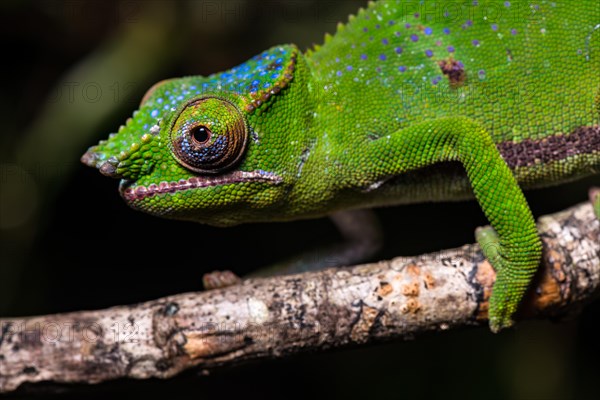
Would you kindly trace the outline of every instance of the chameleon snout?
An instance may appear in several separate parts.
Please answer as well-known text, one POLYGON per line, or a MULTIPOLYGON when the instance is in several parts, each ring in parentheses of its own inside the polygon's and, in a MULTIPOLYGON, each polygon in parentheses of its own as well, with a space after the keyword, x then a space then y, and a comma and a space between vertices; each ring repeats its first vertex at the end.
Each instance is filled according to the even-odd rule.
POLYGON ((117 169, 119 162, 115 156, 111 157, 105 161, 101 161, 98 153, 90 149, 85 153, 83 155, 80 160, 84 164, 91 167, 96 168, 100 171, 100 173, 106 176, 113 178, 121 179, 122 178, 121 174, 117 173, 117 169))
POLYGON ((89 150, 81 156, 80 161, 84 164, 90 167, 94 167, 95 169, 97 162, 97 154, 94 152, 89 150))

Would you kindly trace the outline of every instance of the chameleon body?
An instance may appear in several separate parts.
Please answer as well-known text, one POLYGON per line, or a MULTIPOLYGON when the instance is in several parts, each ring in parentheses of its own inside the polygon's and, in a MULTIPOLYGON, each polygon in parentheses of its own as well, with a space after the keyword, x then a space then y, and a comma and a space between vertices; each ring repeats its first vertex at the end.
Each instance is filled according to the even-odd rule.
POLYGON ((426 201, 443 201, 476 197, 493 228, 477 237, 497 273, 489 310, 491 329, 497 330, 508 325, 540 261, 541 245, 532 215, 520 189, 552 185, 599 172, 600 168, 600 5, 597 1, 481 2, 417 2, 379 1, 361 10, 320 46, 303 53, 294 45, 275 46, 231 70, 206 77, 196 76, 162 81, 150 89, 132 118, 113 135, 88 150, 81 161, 100 170, 103 174, 121 179, 120 194, 135 209, 163 217, 196 221, 219 226, 261 221, 279 221, 323 216, 339 210, 426 201))

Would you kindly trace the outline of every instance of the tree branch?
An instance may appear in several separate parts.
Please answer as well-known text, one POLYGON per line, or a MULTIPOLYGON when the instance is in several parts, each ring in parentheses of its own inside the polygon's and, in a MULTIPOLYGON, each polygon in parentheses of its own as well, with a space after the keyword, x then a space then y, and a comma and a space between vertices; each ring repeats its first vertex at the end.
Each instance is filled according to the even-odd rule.
MULTIPOLYGON (((43 381, 93 383, 122 377, 143 378, 156 377, 166 378, 193 366, 207 370, 244 361, 282 357, 290 354, 414 336, 418 334, 486 323, 488 301, 495 273, 476 245, 466 245, 461 248, 414 257, 403 257, 377 263, 288 276, 246 280, 236 286, 205 292, 181 294, 139 304, 106 309, 0 321, 0 392, 11 392, 23 383, 43 381)), ((600 293, 600 224, 588 202, 559 213, 541 218, 538 227, 545 246, 543 266, 521 312, 521 318, 550 317, 576 311, 600 293)))

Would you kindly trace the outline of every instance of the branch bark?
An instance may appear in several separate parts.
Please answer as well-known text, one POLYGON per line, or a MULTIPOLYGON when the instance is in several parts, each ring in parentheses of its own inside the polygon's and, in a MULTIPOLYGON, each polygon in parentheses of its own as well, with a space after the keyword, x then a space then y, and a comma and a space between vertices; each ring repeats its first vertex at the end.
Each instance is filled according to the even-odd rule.
MULTIPOLYGON (((411 338, 418 334, 486 324, 488 300, 496 274, 475 244, 455 249, 414 257, 400 257, 389 261, 287 276, 247 280, 235 286, 206 292, 181 294, 139 304, 100 310, 15 319, 0 319, 0 392, 11 392, 23 383, 44 381, 93 383, 123 377, 142 379, 152 377, 167 378, 193 366, 206 370, 246 361, 282 357, 290 354, 394 339, 411 338)), ((542 267, 520 313, 520 319, 538 317, 547 318, 577 311, 600 293, 600 224, 588 202, 562 212, 540 218, 538 226, 545 248, 542 267)))

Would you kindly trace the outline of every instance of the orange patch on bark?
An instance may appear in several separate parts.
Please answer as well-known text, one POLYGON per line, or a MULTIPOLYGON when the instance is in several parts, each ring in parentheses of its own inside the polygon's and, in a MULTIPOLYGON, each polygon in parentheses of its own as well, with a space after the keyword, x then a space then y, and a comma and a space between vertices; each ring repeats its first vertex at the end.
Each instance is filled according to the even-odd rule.
POLYGON ((568 297, 569 286, 567 285, 560 285, 568 279, 561 267, 563 260, 560 254, 550 251, 547 257, 548 260, 556 260, 552 265, 545 268, 537 287, 536 294, 532 302, 535 309, 538 310, 542 310, 562 303, 564 297, 568 297), (561 287, 563 286, 567 292, 563 294, 561 287))
POLYGON ((384 297, 391 293, 393 290, 393 289, 392 285, 387 282, 380 282, 380 285, 378 289, 377 294, 382 297, 384 297))
POLYGON ((424 283, 426 288, 429 289, 433 288, 435 285, 435 280, 433 276, 428 272, 426 272, 424 278, 424 283))
POLYGON ((401 307, 401 311, 406 314, 410 313, 414 314, 418 312, 421 307, 419 302, 415 299, 411 298, 407 300, 407 302, 401 307))
POLYGON ((477 320, 483 320, 488 319, 489 301, 492 292, 492 288, 496 278, 496 273, 491 265, 488 260, 484 260, 478 267, 477 272, 475 276, 476 281, 482 286, 483 290, 483 301, 479 305, 477 316, 477 320))
POLYGON ((415 281, 405 285, 402 289, 402 291, 403 295, 413 297, 417 297, 419 294, 419 283, 415 281))
POLYGON ((407 273, 411 275, 418 276, 420 275, 420 268, 417 266, 413 264, 411 264, 406 267, 406 269, 407 273))
POLYGON ((355 324, 352 330, 350 335, 351 339, 355 342, 363 342, 368 339, 370 330, 376 320, 379 311, 375 308, 367 306, 363 306, 359 321, 355 324))

